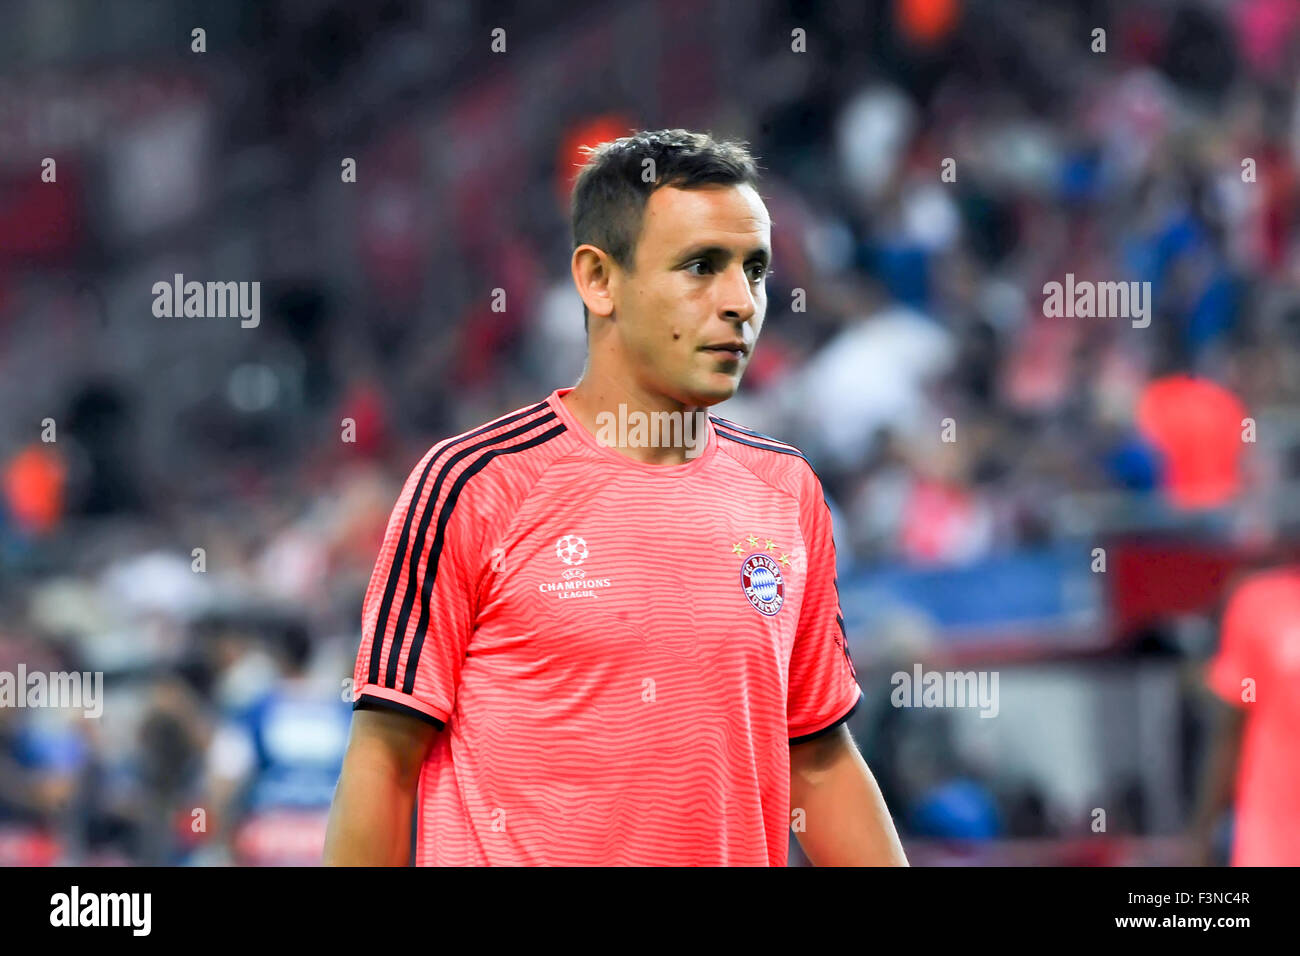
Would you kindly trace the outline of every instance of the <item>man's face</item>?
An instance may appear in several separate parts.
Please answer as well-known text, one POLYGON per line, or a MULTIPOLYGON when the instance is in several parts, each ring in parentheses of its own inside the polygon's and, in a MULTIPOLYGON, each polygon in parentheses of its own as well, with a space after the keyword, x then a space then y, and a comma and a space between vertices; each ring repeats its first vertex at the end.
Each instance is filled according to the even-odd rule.
POLYGON ((706 186, 697 189, 659 188, 648 199, 632 272, 617 271, 611 287, 617 332, 630 373, 644 390, 662 394, 689 406, 709 406, 730 398, 737 389, 761 329, 767 306, 765 278, 771 255, 770 222, 764 203, 751 186, 706 186))

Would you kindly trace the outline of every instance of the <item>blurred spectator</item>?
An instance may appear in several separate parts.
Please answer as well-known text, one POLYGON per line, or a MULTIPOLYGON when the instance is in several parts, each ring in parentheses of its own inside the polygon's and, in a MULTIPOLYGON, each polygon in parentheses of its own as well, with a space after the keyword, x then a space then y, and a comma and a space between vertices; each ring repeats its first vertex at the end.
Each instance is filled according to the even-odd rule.
POLYGON ((1139 401, 1137 415, 1139 426, 1147 438, 1160 452, 1165 463, 1162 488, 1173 504, 1184 508, 1216 507, 1231 501, 1241 490, 1239 463, 1245 446, 1247 410, 1232 393, 1217 384, 1183 375, 1176 375, 1149 382, 1139 401))

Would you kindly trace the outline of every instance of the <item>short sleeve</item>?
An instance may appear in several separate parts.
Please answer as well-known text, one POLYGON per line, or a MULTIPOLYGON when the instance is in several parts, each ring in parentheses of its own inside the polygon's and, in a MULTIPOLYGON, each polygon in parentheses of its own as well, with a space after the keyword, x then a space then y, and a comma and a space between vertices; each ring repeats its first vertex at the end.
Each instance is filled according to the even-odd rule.
POLYGON ((1262 584, 1258 581, 1248 581, 1239 587, 1230 598, 1224 612, 1219 647, 1207 666, 1206 681, 1211 690, 1227 702, 1236 706, 1242 706, 1243 679, 1252 678, 1258 682, 1262 676, 1257 665, 1257 624, 1260 612, 1259 597, 1262 584))
POLYGON ((463 660, 474 625, 478 571, 475 560, 474 525, 457 481, 440 446, 435 446, 409 474, 389 520, 363 603, 361 640, 354 670, 354 709, 383 708, 405 713, 444 729, 453 710, 463 660))
POLYGON ((839 602, 831 516, 818 480, 810 471, 810 480, 801 496, 800 522, 806 549, 806 578, 803 599, 790 661, 787 708, 788 735, 791 743, 801 743, 822 735, 849 718, 859 705, 862 696, 850 656, 839 602))

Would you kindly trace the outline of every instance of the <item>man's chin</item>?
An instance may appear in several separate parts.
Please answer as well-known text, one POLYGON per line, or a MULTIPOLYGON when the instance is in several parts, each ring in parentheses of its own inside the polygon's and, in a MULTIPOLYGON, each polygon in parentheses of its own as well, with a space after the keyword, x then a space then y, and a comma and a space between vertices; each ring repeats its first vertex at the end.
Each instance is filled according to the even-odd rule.
POLYGON ((689 392, 689 400, 687 404, 706 407, 718 404, 731 398, 735 395, 739 385, 739 380, 726 379, 721 381, 698 383, 689 392))

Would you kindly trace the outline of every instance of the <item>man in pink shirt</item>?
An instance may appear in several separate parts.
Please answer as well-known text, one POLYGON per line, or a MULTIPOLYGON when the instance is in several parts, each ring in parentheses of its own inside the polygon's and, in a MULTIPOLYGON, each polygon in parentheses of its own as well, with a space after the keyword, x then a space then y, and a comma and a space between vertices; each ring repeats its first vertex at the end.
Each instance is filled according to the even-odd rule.
POLYGON ((817 476, 798 449, 706 412, 735 393, 762 326, 771 253, 770 220, 756 189, 756 166, 744 147, 680 129, 616 139, 594 151, 574 187, 571 273, 587 314, 588 362, 580 383, 431 448, 410 474, 392 514, 364 602, 351 739, 331 814, 324 859, 331 864, 406 864, 413 810, 418 865, 786 865, 790 829, 817 865, 907 864, 883 798, 844 724, 861 700, 839 608, 830 514, 817 476))
POLYGON ((1231 863, 1235 866, 1300 866, 1300 567, 1293 566, 1252 574, 1235 590, 1225 610, 1219 651, 1207 668, 1207 685, 1227 706, 1222 708, 1193 826, 1193 835, 1201 862, 1207 861, 1214 823, 1230 801, 1234 807, 1231 863))

